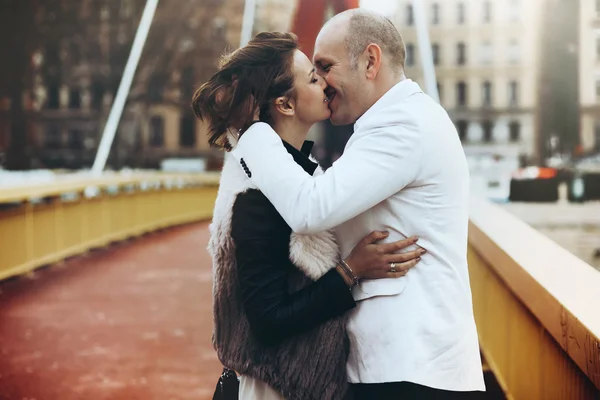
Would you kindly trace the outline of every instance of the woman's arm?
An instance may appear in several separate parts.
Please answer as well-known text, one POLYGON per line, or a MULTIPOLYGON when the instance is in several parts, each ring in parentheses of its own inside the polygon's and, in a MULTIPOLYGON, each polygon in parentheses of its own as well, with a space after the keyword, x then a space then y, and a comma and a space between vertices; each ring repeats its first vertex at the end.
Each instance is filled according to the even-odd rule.
POLYGON ((334 268, 319 279, 297 292, 290 294, 288 290, 288 276, 294 266, 289 260, 289 249, 290 229, 263 194, 253 189, 238 196, 233 208, 232 225, 232 236, 234 243, 243 302, 252 330, 260 341, 273 344, 286 338, 304 332, 344 313, 355 306, 349 287, 340 273, 334 268))

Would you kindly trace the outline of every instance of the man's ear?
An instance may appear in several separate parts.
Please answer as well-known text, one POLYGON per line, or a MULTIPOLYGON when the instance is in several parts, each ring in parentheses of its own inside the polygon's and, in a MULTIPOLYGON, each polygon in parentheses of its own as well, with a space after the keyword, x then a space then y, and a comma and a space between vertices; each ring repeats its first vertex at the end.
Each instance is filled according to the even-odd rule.
POLYGON ((280 113, 286 116, 291 116, 295 115, 295 105, 294 100, 286 96, 281 96, 276 99, 274 103, 275 110, 280 113))
POLYGON ((366 71, 365 71, 367 79, 375 79, 381 67, 382 59, 382 50, 376 43, 372 43, 367 46, 364 53, 365 57, 364 62, 366 62, 366 71))

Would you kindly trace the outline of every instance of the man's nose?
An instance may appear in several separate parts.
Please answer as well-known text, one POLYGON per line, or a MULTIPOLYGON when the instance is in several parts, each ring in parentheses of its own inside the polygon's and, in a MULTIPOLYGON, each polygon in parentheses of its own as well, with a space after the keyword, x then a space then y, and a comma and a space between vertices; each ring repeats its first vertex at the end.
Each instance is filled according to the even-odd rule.
POLYGON ((327 81, 322 77, 319 78, 319 83, 322 89, 325 90, 328 86, 328 85, 327 81))

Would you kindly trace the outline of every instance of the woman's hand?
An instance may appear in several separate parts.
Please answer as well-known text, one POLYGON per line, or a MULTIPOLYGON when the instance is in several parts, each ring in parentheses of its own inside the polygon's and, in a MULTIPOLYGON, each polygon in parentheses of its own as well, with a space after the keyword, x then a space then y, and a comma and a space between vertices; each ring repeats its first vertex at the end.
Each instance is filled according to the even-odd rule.
POLYGON ((376 242, 388 237, 388 232, 374 231, 362 239, 354 248, 349 257, 345 260, 348 265, 356 277, 360 279, 396 278, 403 276, 420 261, 422 255, 426 252, 423 248, 419 247, 415 250, 401 253, 399 251, 415 244, 419 238, 413 237, 390 243, 378 244, 376 242))

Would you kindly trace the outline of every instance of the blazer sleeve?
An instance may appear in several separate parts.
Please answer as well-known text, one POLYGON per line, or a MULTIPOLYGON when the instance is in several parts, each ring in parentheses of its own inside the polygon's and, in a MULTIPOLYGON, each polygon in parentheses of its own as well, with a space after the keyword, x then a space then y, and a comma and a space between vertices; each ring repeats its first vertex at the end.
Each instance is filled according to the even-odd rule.
POLYGON ((343 279, 334 268, 318 280, 296 292, 290 293, 288 287, 288 279, 293 265, 289 260, 289 248, 290 230, 274 208, 262 193, 254 190, 239 195, 233 207, 231 235, 234 243, 243 303, 253 332, 262 343, 273 344, 291 336, 304 332, 344 313, 355 306, 351 292, 343 279))
POLYGON ((278 135, 265 123, 254 124, 240 139, 233 154, 238 160, 243 160, 251 172, 250 179, 267 197, 294 231, 300 233, 313 233, 333 228, 353 218, 386 199, 414 181, 420 166, 422 149, 421 136, 415 123, 409 120, 403 123, 386 126, 369 126, 362 128, 358 136, 333 166, 320 176, 312 177, 296 164, 284 148, 278 135), (273 173, 273 168, 277 168, 277 173, 273 173))

